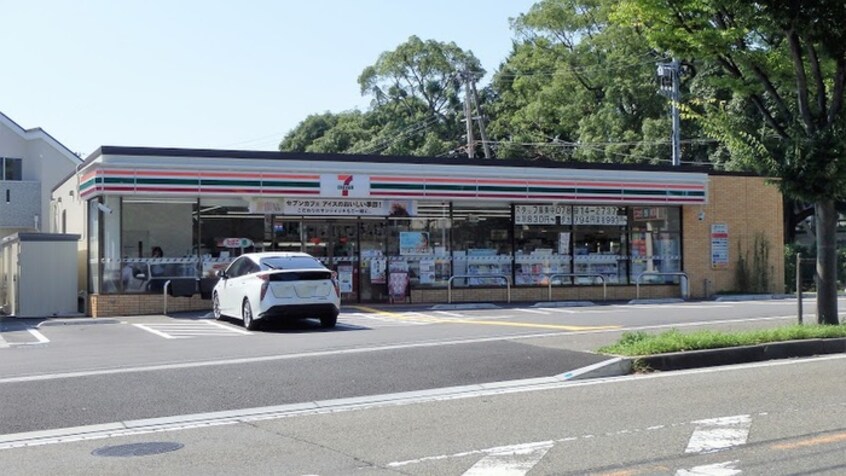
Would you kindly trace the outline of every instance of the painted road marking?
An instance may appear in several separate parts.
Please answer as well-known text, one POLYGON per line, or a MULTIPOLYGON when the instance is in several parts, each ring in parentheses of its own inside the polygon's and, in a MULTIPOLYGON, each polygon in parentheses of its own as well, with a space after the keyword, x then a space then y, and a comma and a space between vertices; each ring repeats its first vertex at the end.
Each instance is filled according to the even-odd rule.
POLYGON ((26 330, 37 340, 33 342, 7 342, 0 334, 0 348, 9 348, 13 346, 29 346, 49 343, 51 341, 42 334, 42 333, 35 329, 28 328, 26 330))
POLYGON ((683 469, 679 470, 674 474, 677 476, 733 476, 741 473, 742 471, 735 468, 735 466, 740 460, 735 460, 721 463, 699 466, 688 469, 683 469))
POLYGON ((40 332, 34 329, 27 329, 29 333, 33 335, 37 340, 39 344, 49 343, 50 341, 40 332))
POLYGON ((775 444, 770 447, 781 450, 787 450, 801 448, 846 441, 846 432, 840 433, 820 436, 802 440, 792 442, 775 444))
POLYGON ((165 323, 131 324, 136 327, 166 339, 178 339, 208 336, 230 336, 251 335, 251 332, 207 320, 181 323, 165 323))
MULTIPOLYGON (((618 325, 600 326, 581 326, 516 322, 460 318, 439 318, 431 317, 431 322, 436 323, 468 324, 528 328, 576 331, 609 330, 616 330, 622 327, 618 325)), ((405 317, 396 313, 376 309, 363 306, 356 306, 356 308, 372 313, 380 314, 399 319, 403 319, 405 317)))
MULTIPOLYGON (((487 384, 351 398, 197 414, 181 415, 143 420, 128 421, 0 435, 0 450, 30 446, 163 432, 311 415, 317 415, 463 399, 599 385, 616 385, 636 381, 666 378, 682 378, 686 376, 710 373, 754 371, 762 367, 776 367, 788 365, 802 365, 832 360, 844 360, 845 355, 714 367, 683 371, 572 381, 556 379, 535 379, 487 384)), ((209 363, 193 363, 130 369, 119 369, 0 379, 0 383, 18 382, 121 373, 128 371, 158 370, 205 366, 209 363)), ((390 463, 389 466, 401 466, 427 461, 492 452, 492 448, 487 450, 478 450, 390 463)), ((606 433, 599 436, 611 436, 648 432, 687 425, 692 423, 672 423, 606 433)), ((555 443, 593 438, 597 435, 582 435, 556 439, 555 443)), ((223 365, 257 359, 234 359, 229 361, 219 361, 214 365, 223 365)), ((277 360, 288 356, 276 356, 260 360, 277 360)))
POLYGON ((696 428, 691 436, 685 453, 710 453, 725 450, 737 446, 744 445, 747 441, 751 424, 751 415, 737 415, 733 416, 695 421, 696 428))
POLYGON ((394 327, 401 326, 424 325, 428 323, 408 320, 409 321, 402 321, 382 316, 366 313, 346 313, 339 316, 338 324, 351 326, 372 328, 377 327, 394 327))
POLYGON ((551 441, 533 443, 506 447, 490 452, 462 475, 467 476, 488 476, 492 475, 503 476, 522 476, 529 472, 546 454, 555 443, 551 441))
POLYGON ((515 309, 521 312, 531 313, 534 314, 547 315, 551 314, 549 311, 532 309, 515 309))
POLYGON ((461 314, 443 311, 435 311, 432 313, 436 314, 449 317, 464 318, 465 316, 461 314))
MULTIPOLYGON (((613 330, 548 332, 450 340, 440 340, 359 348, 353 348, 295 354, 281 354, 266 356, 211 361, 164 364, 152 366, 128 367, 98 370, 94 370, 0 378, 0 384, 38 381, 140 372, 243 364, 293 359, 385 351, 395 350, 493 342, 509 341, 589 334, 599 334, 629 330, 642 330, 677 327, 682 325, 635 326, 613 330)), ((846 353, 827 356, 795 360, 781 360, 758 363, 731 365, 665 373, 638 375, 639 379, 661 378, 687 374, 708 373, 735 370, 739 368, 750 368, 786 365, 793 365, 824 360, 836 360, 846 358, 846 353)), ((704 325, 723 322, 728 323, 739 321, 733 320, 688 323, 683 326, 704 325)), ((764 318, 763 320, 795 318, 794 315, 772 318, 764 318)), ((605 382, 605 379, 595 379, 594 382, 605 382)), ((614 379, 622 381, 622 376, 614 379)))

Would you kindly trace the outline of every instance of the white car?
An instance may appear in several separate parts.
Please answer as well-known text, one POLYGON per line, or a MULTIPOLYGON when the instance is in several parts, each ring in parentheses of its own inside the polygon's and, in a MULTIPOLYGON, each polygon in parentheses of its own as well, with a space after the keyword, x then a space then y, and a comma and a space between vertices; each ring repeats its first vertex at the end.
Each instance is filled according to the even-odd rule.
POLYGON ((283 252, 266 252, 262 253, 249 253, 239 256, 223 271, 218 271, 219 281, 215 286, 212 294, 214 315, 218 319, 227 316, 243 320, 245 328, 253 331, 260 321, 275 319, 319 318, 323 328, 335 327, 340 308, 340 294, 339 285, 334 272, 328 269, 317 259, 305 253, 283 252))

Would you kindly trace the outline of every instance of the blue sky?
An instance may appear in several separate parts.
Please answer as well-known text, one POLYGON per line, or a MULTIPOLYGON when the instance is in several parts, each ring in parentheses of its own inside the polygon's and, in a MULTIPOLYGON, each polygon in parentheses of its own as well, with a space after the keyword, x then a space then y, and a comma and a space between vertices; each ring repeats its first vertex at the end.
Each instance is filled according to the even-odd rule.
POLYGON ((421 3, 403 0, 197 1, 121 1, 93 0, 38 1, 0 0, 0 42, 4 67, 0 79, 0 110, 25 128, 42 127, 73 151, 86 155, 101 145, 219 148, 275 150, 281 137, 309 114, 367 108, 368 100, 360 95, 356 78, 365 67, 374 63, 380 53, 392 49, 412 36, 450 42, 474 53, 488 72, 493 72, 509 53, 514 35, 508 20, 528 11, 535 0, 429 0, 421 3))

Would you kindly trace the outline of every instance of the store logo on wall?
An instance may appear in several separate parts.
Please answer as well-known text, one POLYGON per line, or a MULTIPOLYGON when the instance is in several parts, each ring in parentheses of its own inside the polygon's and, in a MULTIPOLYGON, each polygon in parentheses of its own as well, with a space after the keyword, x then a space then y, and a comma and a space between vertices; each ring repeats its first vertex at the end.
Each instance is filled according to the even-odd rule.
POLYGON ((341 190, 341 194, 343 197, 347 197, 351 194, 349 192, 354 189, 354 186, 352 185, 353 175, 339 175, 337 178, 343 182, 337 187, 341 190))
POLYGON ((369 197, 369 176, 360 174, 323 174, 321 177, 321 197, 347 197, 358 198, 369 197))

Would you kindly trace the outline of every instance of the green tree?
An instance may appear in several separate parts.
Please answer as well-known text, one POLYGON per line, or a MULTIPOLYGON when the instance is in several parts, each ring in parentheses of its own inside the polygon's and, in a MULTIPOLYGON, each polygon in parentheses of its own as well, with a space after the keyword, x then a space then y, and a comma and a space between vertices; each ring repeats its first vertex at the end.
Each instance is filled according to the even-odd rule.
POLYGON ((424 41, 416 36, 411 36, 407 41, 391 51, 387 51, 381 54, 374 65, 366 67, 358 79, 362 94, 372 95, 374 107, 391 103, 403 106, 408 114, 416 112, 422 102, 427 116, 438 116, 444 119, 460 109, 461 75, 465 71, 478 81, 485 73, 478 59, 470 52, 466 52, 452 42, 446 43, 430 40, 424 41))
POLYGON ((475 81, 485 74, 477 58, 453 44, 431 40, 425 41, 413 36, 395 49, 381 54, 374 65, 366 67, 358 79, 362 94, 372 97, 370 109, 365 112, 328 113, 310 116, 287 134, 280 145, 280 150, 320 152, 400 155, 439 155, 454 148, 460 143, 464 129, 462 107, 462 76, 467 73, 475 81))
MULTIPOLYGON (((496 74, 491 88, 495 99, 490 107, 494 114, 490 133, 501 141, 497 156, 503 157, 526 153, 517 144, 530 144, 529 154, 552 159, 603 162, 661 162, 670 160, 671 152, 669 142, 671 126, 668 116, 668 100, 657 93, 656 63, 665 59, 635 27, 612 23, 608 19, 616 0, 542 0, 511 23, 518 37, 522 38, 496 74)), ((685 160, 708 161, 710 150, 691 144, 685 150, 685 160)), ((695 123, 684 123, 685 137, 699 137, 701 133, 695 123)))
POLYGON ((846 136, 843 107, 846 78, 846 3, 841 0, 761 0, 754 2, 743 0, 622 0, 614 18, 619 23, 640 28, 654 47, 679 57, 719 65, 709 77, 713 85, 733 90, 734 99, 705 101, 699 118, 707 132, 725 143, 744 166, 760 170, 779 178, 778 183, 787 197, 814 202, 817 230, 817 279, 819 283, 817 306, 818 321, 832 325, 838 322, 836 292, 836 202, 846 196, 846 136), (751 109, 755 114, 736 114, 751 109))

